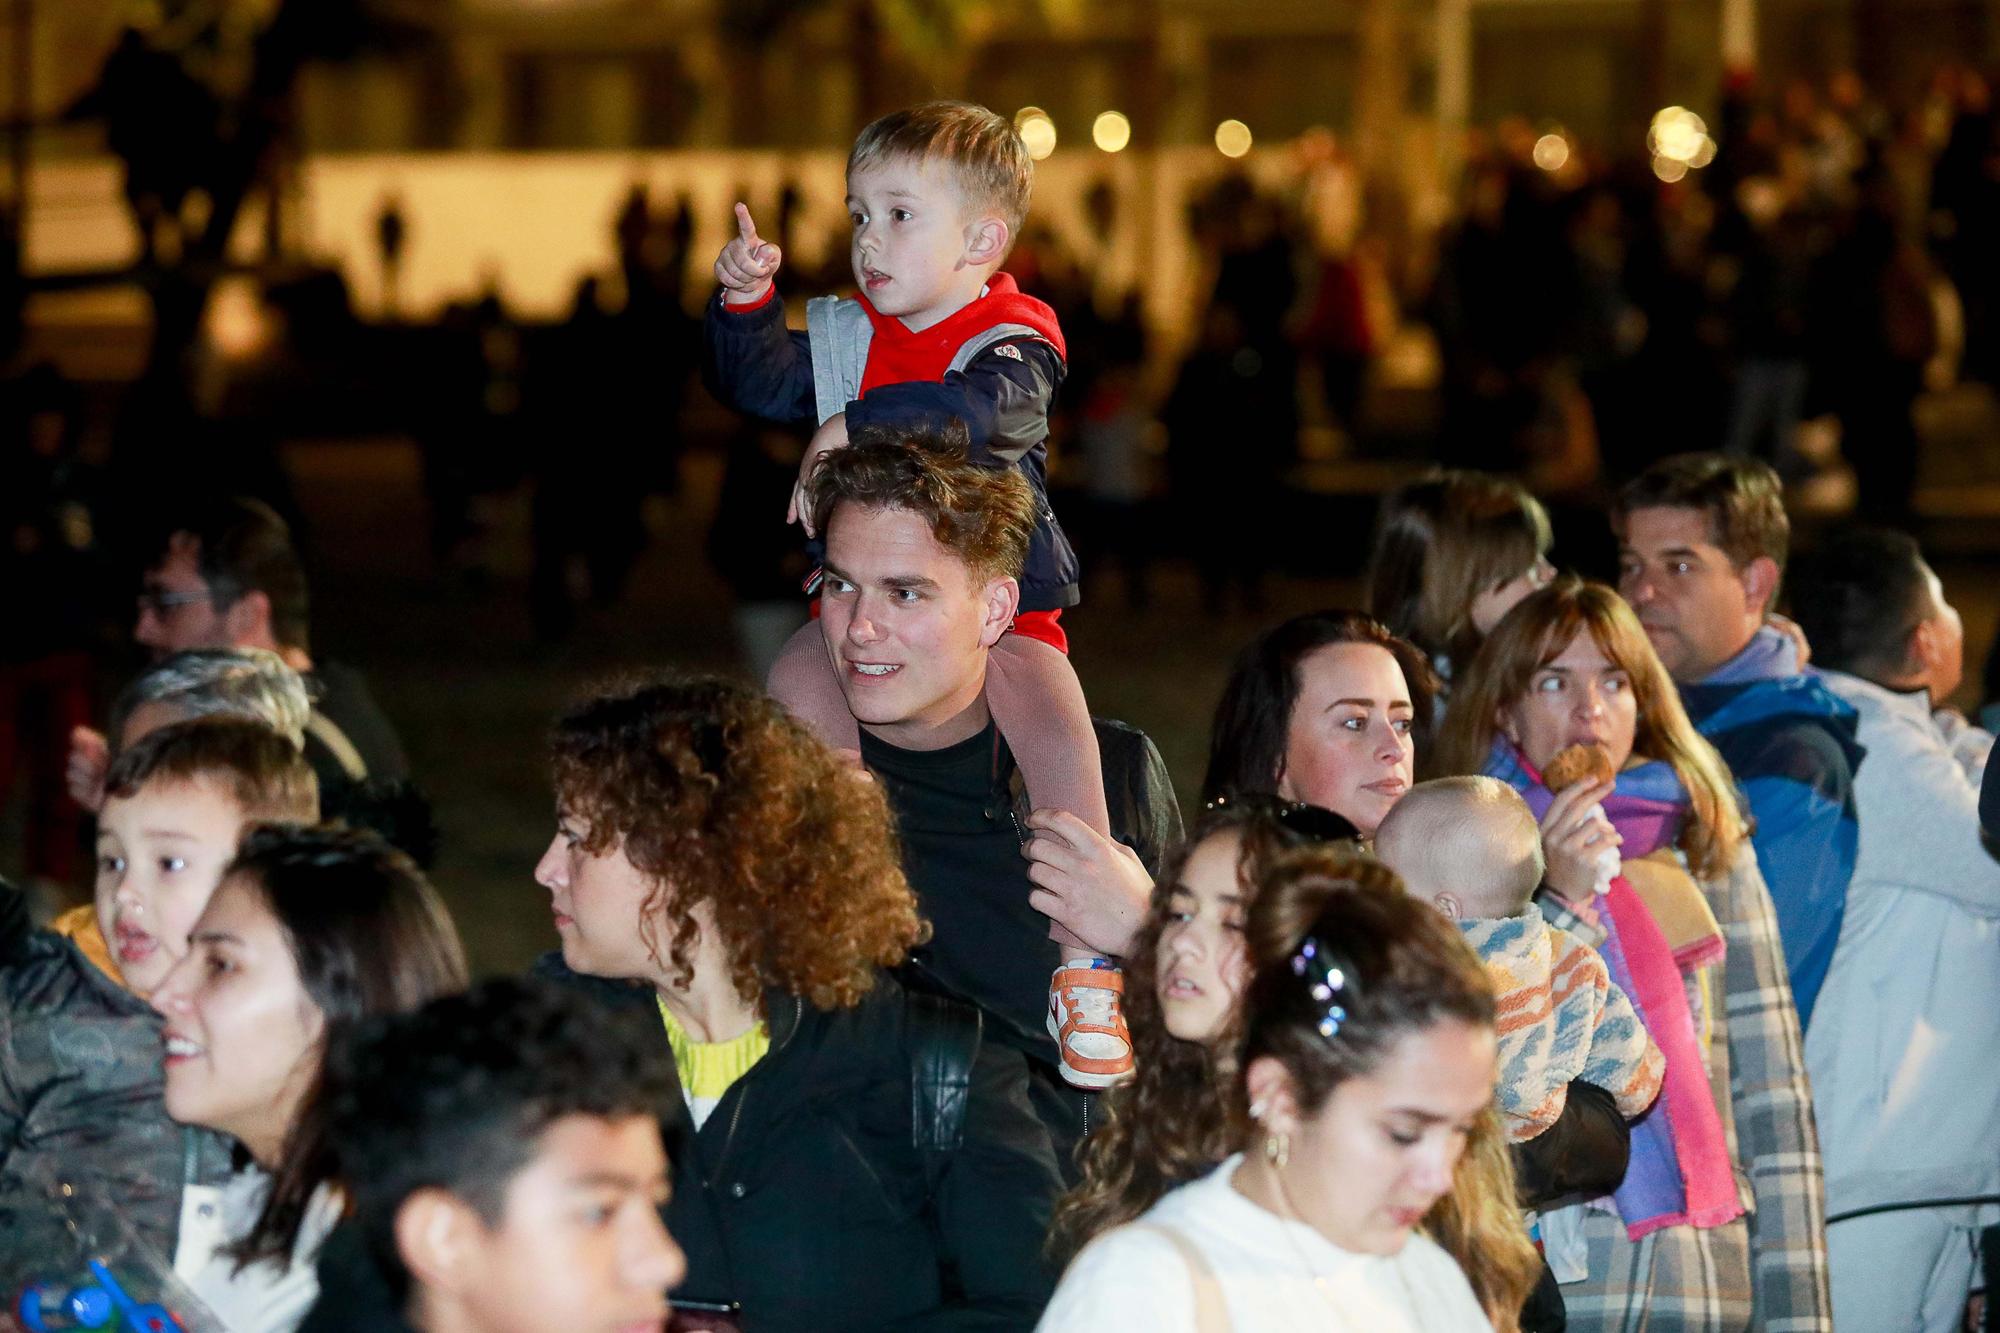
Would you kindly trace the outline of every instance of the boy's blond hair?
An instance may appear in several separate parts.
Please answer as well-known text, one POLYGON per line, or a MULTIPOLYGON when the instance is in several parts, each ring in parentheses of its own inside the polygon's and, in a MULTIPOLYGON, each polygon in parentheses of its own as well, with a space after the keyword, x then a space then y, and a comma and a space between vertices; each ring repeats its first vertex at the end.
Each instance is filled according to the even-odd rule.
POLYGON ((1537 822, 1522 796, 1506 783, 1484 776, 1457 776, 1424 782, 1412 787, 1383 820, 1376 834, 1376 853, 1405 880, 1412 891, 1427 897, 1447 893, 1458 899, 1473 918, 1514 916, 1527 906, 1544 875, 1546 865, 1537 822))
POLYGON ((1026 219, 1032 187, 1033 160, 1009 121, 983 106, 957 101, 933 101, 882 116, 863 129, 853 145, 846 168, 849 178, 858 169, 898 160, 925 162, 936 160, 949 165, 967 207, 994 211, 1008 224, 1010 244, 1018 238, 1026 219))
POLYGON ((241 808, 245 822, 318 823, 320 791, 312 769, 289 739, 266 725, 240 718, 217 716, 176 723, 150 733, 120 755, 106 777, 106 796, 112 799, 127 799, 154 782, 210 782, 241 808))

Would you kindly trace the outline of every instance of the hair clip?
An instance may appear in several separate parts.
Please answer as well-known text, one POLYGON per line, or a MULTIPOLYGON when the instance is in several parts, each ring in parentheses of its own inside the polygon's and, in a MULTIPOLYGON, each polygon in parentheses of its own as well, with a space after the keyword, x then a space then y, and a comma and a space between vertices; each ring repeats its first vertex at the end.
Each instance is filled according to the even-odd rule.
POLYGON ((1310 978, 1309 993, 1316 1005, 1322 1008, 1318 1029, 1322 1037, 1329 1039, 1335 1037, 1348 1017, 1348 1012, 1342 1003, 1348 986, 1348 971, 1330 949, 1325 951, 1328 957, 1322 957, 1319 941, 1308 937, 1290 960, 1293 973, 1303 979, 1310 978))

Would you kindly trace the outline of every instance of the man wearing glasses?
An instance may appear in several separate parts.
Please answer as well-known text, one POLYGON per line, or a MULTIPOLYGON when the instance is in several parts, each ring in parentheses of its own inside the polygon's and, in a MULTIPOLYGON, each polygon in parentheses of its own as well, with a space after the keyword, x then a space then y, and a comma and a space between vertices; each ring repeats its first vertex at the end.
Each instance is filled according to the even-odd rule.
MULTIPOLYGON (((408 767, 401 741, 355 669, 314 658, 310 650, 308 586, 286 522, 264 503, 242 497, 207 502, 174 529, 140 583, 134 638, 160 660, 182 651, 255 647, 276 653, 304 677, 314 701, 305 751, 326 790, 363 780, 407 778, 408 767)), ((111 754, 107 737, 86 727, 72 734, 68 785, 80 803, 93 810, 111 754)))

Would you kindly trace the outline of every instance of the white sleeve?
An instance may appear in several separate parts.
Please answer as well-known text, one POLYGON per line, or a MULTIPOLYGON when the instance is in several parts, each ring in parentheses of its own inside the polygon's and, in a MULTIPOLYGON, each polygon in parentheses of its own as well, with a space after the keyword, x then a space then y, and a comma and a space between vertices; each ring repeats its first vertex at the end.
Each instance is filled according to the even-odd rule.
POLYGON ((1091 1243, 1070 1263, 1037 1327, 1037 1333, 1102 1333, 1108 1329, 1144 1329, 1148 1333, 1196 1333, 1193 1276, 1170 1240, 1147 1228, 1127 1225, 1112 1230, 1091 1243))
POLYGON ((1970 912, 1987 917, 2000 916, 2000 865, 1982 844, 1978 811, 1979 786, 1968 778, 1948 747, 1933 738, 1912 738, 1914 730, 1885 733, 1881 753, 1865 757, 1855 780, 1863 844, 1874 838, 1868 860, 1880 865, 1876 852, 1886 847, 1895 851, 1884 859, 1896 868, 1886 878, 1903 888, 1951 899, 1970 912))

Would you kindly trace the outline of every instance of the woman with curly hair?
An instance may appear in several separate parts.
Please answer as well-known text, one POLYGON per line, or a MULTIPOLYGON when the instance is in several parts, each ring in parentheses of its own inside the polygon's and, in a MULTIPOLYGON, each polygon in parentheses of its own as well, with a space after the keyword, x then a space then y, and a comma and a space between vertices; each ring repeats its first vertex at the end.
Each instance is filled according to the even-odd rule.
POLYGON ((1610 587, 1566 576, 1520 602, 1487 638, 1454 691, 1439 751, 1445 773, 1484 773, 1515 785, 1541 820, 1548 868, 1539 902, 1549 919, 1595 944, 1666 1058, 1666 1081, 1654 1111, 1634 1124, 1630 1168, 1612 1199, 1543 1219, 1543 1236, 1575 1329, 1822 1329, 1830 1326, 1819 1154, 1795 1009, 1773 908, 1728 768, 1691 724, 1672 680, 1632 609, 1610 587), (1566 781, 1574 751, 1596 752, 1566 781))
MULTIPOLYGON (((1132 956, 1128 1011, 1138 1055, 1135 1079, 1107 1095, 1103 1125, 1086 1144, 1081 1183, 1058 1206, 1051 1247, 1065 1259, 1105 1231, 1141 1216, 1171 1190, 1201 1178, 1226 1159, 1249 1131, 1240 1081, 1241 999, 1251 968, 1243 931, 1273 867, 1301 849, 1350 841, 1356 831, 1341 817, 1315 807, 1251 797, 1221 803, 1200 820, 1176 862, 1164 868, 1155 902, 1132 956)), ((1481 1304, 1502 1329, 1512 1328, 1538 1268, 1515 1211, 1514 1176, 1505 1140, 1497 1125, 1483 1120, 1475 1127, 1465 1163, 1423 1227, 1464 1268, 1481 1304)), ((1359 873, 1378 877, 1386 873, 1371 862, 1359 873)))
POLYGON ((1027 1068, 1020 1054, 978 1038, 976 1019, 951 1027, 887 975, 929 931, 900 868, 888 807, 879 789, 770 700, 732 682, 696 680, 646 684, 601 694, 561 718, 553 741, 558 830, 535 875, 550 890, 563 960, 548 970, 591 976, 608 1002, 653 1007, 674 1057, 681 1097, 661 1112, 675 1170, 666 1223, 687 1253, 688 1275, 674 1297, 684 1307, 738 1307, 749 1328, 833 1331, 903 1325, 1021 1327, 1031 1324, 1050 1287, 1039 1248, 1060 1182, 1046 1132, 1027 1106, 1027 1068), (924 1069, 957 1058, 965 1078, 956 1084, 924 1069))
POLYGON ((1334 848, 1308 848, 1282 856, 1262 873, 1227 976, 1180 954, 1164 964, 1162 999, 1171 1011, 1234 1015, 1226 1160, 1166 1192, 1137 1219, 1099 1235, 1072 1263, 1042 1323, 1044 1331, 1130 1326, 1158 1333, 1202 1333, 1223 1328, 1447 1333, 1508 1327, 1534 1279, 1535 1259, 1506 1188, 1470 1171, 1476 1160, 1499 1163, 1506 1183, 1505 1156, 1469 1157, 1469 1147, 1499 1134, 1491 1106, 1497 1069, 1493 994, 1477 958, 1443 917, 1404 894, 1393 873, 1370 858, 1334 848), (1427 1234, 1447 1198, 1458 1207, 1452 1238, 1471 1247, 1454 1255, 1427 1234), (1202 992, 1232 992, 1221 1006, 1202 992))

